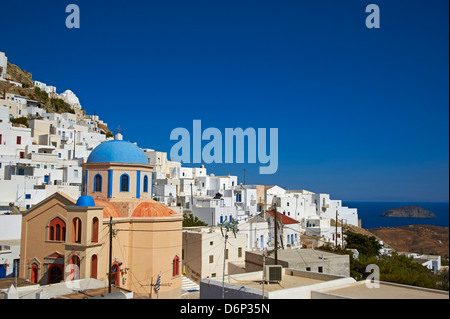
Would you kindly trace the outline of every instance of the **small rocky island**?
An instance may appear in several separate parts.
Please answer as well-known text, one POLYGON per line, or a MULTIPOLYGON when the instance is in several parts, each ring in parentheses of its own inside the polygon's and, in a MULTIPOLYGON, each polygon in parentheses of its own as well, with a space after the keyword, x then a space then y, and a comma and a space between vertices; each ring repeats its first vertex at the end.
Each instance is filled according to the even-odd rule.
POLYGON ((380 216, 384 217, 397 218, 435 218, 436 216, 434 213, 423 208, 418 206, 403 206, 405 207, 394 208, 383 212, 380 216))

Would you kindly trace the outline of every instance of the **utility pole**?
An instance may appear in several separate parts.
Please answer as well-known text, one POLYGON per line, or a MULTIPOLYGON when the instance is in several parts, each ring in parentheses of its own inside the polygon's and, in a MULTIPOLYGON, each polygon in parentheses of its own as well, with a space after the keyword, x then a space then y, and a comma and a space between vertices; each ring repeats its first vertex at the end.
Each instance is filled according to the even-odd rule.
POLYGON ((274 237, 275 235, 274 243, 275 247, 274 248, 275 256, 274 254, 275 261, 275 265, 278 265, 278 256, 277 252, 278 248, 278 234, 277 227, 278 229, 277 222, 277 212, 276 201, 276 197, 275 195, 272 201, 272 209, 274 213, 274 237))
POLYGON ((264 296, 265 292, 265 279, 266 281, 265 272, 265 261, 266 255, 265 250, 262 255, 263 259, 263 269, 262 267, 263 273, 262 294, 262 299, 264 299, 265 295, 264 296))
POLYGON ((244 185, 246 185, 246 169, 244 169, 244 185))
POLYGON ((232 231, 234 235, 235 239, 236 237, 236 233, 239 231, 237 227, 238 222, 236 220, 233 224, 231 221, 225 224, 225 222, 221 224, 221 232, 225 239, 224 248, 224 259, 223 268, 222 287, 222 299, 225 299, 225 291, 224 286, 225 274, 226 256, 227 249, 226 251, 226 246, 228 238, 228 231, 232 231), (225 235, 223 229, 223 228, 225 228, 225 235))
POLYGON ((110 217, 109 226, 109 233, 110 237, 109 250, 109 263, 108 282, 108 293, 111 293, 112 277, 112 241, 113 237, 112 222, 112 217, 110 217))
POLYGON ((337 239, 338 235, 338 210, 336 210, 336 214, 335 227, 335 246, 337 249, 338 245, 338 237, 337 239))
POLYGON ((13 261, 13 265, 15 270, 14 271, 15 276, 14 277, 14 283, 16 290, 18 286, 18 284, 17 279, 19 274, 18 273, 18 268, 17 270, 18 263, 17 263, 13 261))
POLYGON ((194 196, 193 191, 193 185, 192 181, 190 185, 191 187, 191 212, 193 208, 193 194, 194 196))
POLYGON ((74 145, 73 158, 75 161, 76 157, 75 155, 76 151, 76 130, 74 130, 74 145))

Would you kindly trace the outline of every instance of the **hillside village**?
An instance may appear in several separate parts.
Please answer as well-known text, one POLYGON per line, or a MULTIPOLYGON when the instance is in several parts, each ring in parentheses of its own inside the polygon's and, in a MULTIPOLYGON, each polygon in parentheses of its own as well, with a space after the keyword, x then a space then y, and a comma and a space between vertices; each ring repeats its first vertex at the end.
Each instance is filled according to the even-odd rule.
MULTIPOLYGON (((48 289, 40 298, 58 297, 63 294, 51 291, 68 275, 63 265, 77 265, 82 270, 78 279, 81 285, 91 285, 83 280, 94 277, 98 282, 82 289, 105 289, 108 279, 103 272, 92 266, 107 269, 106 253, 101 256, 92 243, 100 243, 102 249, 108 245, 106 239, 114 218, 123 225, 121 231, 132 231, 137 218, 142 218, 142 227, 154 230, 156 218, 174 232, 179 228, 179 234, 172 238, 174 250, 166 257, 160 257, 168 271, 162 275, 158 267, 147 268, 138 260, 128 260, 123 252, 114 259, 117 273, 113 285, 126 296, 143 297, 181 298, 197 293, 197 297, 209 297, 199 290, 201 286, 211 291, 209 296, 220 295, 220 285, 217 281, 206 286, 204 280, 213 280, 226 274, 237 274, 246 280, 274 261, 273 250, 279 250, 278 259, 285 269, 292 269, 292 281, 297 276, 328 283, 325 288, 352 287, 360 284, 349 279, 350 273, 348 256, 316 251, 321 246, 341 247, 345 244, 343 236, 344 228, 361 226, 357 209, 343 206, 341 200, 332 198, 331 194, 319 194, 304 190, 288 190, 276 185, 244 185, 233 175, 217 176, 202 165, 198 167, 184 167, 181 163, 168 160, 166 152, 129 142, 120 132, 113 135, 99 115, 89 115, 74 92, 66 90, 59 94, 55 86, 32 79, 30 74, 11 64, 5 54, 0 52, 0 267, 0 278, 19 278, 24 286, 17 285, 3 290, 7 296, 25 296, 30 289, 48 289), (114 155, 114 159, 107 162, 99 160, 105 153, 106 146, 120 153, 120 147, 129 147, 139 160, 133 162, 114 155), (37 234, 25 227, 39 212, 49 217, 42 226, 43 236, 37 234), (41 256, 31 256, 29 238, 41 238, 46 237, 41 256), (151 288, 137 288, 135 280, 141 273, 143 280, 152 280, 151 288), (190 216, 198 223, 193 226, 180 228, 183 217, 190 216), (88 226, 101 228, 88 240, 88 226), (112 176, 120 176, 120 183, 113 185, 112 176), (61 213, 47 207, 66 207, 61 213), (64 242, 73 238, 73 247, 64 242), (153 285, 159 280, 164 283, 161 287, 153 285), (230 231, 225 244, 224 231, 230 231), (89 215, 97 224, 92 224, 89 215)), ((424 263, 437 273, 441 261, 430 257, 424 263)), ((122 248, 126 239, 117 234, 114 244, 122 248)), ((383 253, 389 253, 390 249, 386 246, 383 253)), ((144 261, 157 255, 145 256, 144 261)))

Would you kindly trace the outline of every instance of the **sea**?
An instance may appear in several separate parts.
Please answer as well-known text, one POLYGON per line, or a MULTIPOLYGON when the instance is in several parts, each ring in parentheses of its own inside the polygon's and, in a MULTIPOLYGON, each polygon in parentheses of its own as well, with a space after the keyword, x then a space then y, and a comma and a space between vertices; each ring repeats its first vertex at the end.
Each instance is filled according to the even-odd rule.
POLYGON ((409 225, 432 225, 444 227, 449 227, 449 202, 354 202, 350 201, 346 202, 341 203, 345 206, 358 209, 358 218, 361 219, 361 227, 365 229, 384 227, 393 227, 409 225), (391 209, 410 205, 419 206, 425 209, 433 212, 436 216, 435 218, 397 218, 381 217, 380 215, 385 211, 391 209))

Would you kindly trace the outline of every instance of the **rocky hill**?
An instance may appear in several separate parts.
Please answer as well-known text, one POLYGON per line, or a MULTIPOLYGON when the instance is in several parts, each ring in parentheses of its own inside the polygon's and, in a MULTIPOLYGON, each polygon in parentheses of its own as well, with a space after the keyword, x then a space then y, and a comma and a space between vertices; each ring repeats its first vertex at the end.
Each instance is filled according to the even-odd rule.
POLYGON ((422 254, 440 255, 444 257, 449 255, 449 228, 430 225, 407 225, 409 226, 389 227, 383 227, 372 229, 368 229, 368 231, 384 241, 388 245, 395 250, 399 252, 412 252, 422 254))
POLYGON ((401 207, 388 210, 382 213, 381 216, 385 217, 396 218, 434 218, 436 217, 434 213, 423 208, 418 206, 403 206, 405 207, 401 207))
MULTIPOLYGON (((39 89, 34 87, 34 84, 32 74, 22 69, 18 66, 8 62, 7 73, 7 79, 23 84, 21 88, 5 81, 0 81, 0 99, 5 99, 5 94, 7 93, 19 95, 38 102, 38 106, 42 108, 49 113, 73 113, 80 117, 84 117, 86 115, 86 111, 82 109, 78 109, 74 110, 72 106, 62 99, 56 94, 53 93, 49 94, 39 89)), ((107 136, 112 136, 112 131, 111 133, 106 124, 99 123, 98 126, 107 136)), ((30 119, 26 119, 26 123, 19 124, 13 123, 16 126, 23 126, 27 127, 30 119)))
POLYGON ((27 88, 28 87, 33 87, 33 83, 32 74, 24 70, 23 70, 19 67, 18 66, 8 62, 7 69, 7 77, 12 80, 19 83, 22 83, 23 87, 27 88))

